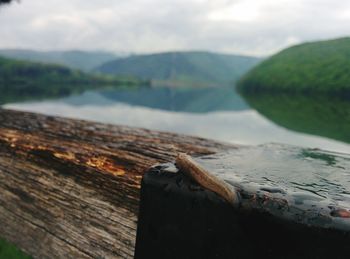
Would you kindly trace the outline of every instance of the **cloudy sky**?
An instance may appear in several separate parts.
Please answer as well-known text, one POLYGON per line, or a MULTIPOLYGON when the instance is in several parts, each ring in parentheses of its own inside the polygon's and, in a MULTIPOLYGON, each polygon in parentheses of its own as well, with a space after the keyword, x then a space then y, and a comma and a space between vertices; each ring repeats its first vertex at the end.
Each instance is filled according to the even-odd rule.
POLYGON ((143 53, 158 52, 172 50, 207 50, 231 53, 265 56, 273 53, 283 48, 300 42, 323 39, 350 36, 350 1, 342 0, 171 0, 66 0, 21 0, 21 4, 15 3, 0 9, 0 48, 26 48, 42 50, 63 49, 78 49, 91 50, 100 49, 116 51, 143 53))

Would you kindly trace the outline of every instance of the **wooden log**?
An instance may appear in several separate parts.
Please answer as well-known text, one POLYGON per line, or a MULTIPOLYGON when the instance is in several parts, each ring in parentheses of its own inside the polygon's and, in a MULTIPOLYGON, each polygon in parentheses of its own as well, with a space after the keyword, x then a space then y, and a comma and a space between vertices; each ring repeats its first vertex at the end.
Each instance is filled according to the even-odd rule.
POLYGON ((0 235, 16 245, 35 258, 132 258, 134 253, 140 185, 143 173, 152 165, 175 160, 177 152, 184 152, 193 155, 203 155, 234 148, 234 146, 204 139, 181 135, 120 126, 107 125, 89 122, 0 109, 0 235))

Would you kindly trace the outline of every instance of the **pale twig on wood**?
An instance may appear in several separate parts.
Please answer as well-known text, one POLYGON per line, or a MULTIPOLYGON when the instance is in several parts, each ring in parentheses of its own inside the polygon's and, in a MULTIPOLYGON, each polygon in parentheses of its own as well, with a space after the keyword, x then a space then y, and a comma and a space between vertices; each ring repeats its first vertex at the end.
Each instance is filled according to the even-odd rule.
POLYGON ((237 205, 239 203, 239 199, 237 194, 233 187, 230 186, 215 176, 211 174, 192 159, 191 157, 184 153, 179 153, 176 159, 176 166, 183 172, 189 176, 193 179, 200 185, 203 187, 216 193, 233 205, 237 205))

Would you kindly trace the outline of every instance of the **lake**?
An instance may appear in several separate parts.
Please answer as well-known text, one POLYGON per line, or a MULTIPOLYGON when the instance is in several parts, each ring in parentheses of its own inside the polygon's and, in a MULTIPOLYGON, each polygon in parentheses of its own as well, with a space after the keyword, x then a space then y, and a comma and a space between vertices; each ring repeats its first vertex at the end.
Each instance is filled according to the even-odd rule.
POLYGON ((180 133, 239 144, 247 144, 282 143, 346 153, 350 153, 350 107, 348 101, 323 99, 313 97, 285 96, 255 96, 243 99, 231 88, 216 88, 198 89, 184 88, 178 89, 177 88, 143 88, 136 90, 109 90, 89 91, 64 98, 56 99, 5 104, 4 108, 41 113, 51 115, 82 119, 99 122, 132 126, 150 129, 180 133))

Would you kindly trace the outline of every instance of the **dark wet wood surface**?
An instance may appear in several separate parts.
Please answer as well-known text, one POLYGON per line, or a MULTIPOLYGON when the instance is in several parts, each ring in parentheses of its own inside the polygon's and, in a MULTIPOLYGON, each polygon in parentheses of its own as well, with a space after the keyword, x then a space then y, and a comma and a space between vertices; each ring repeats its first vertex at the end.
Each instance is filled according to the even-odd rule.
POLYGON ((5 238, 36 258, 133 258, 135 244, 140 185, 143 173, 154 164, 173 161, 178 152, 185 152, 195 156, 214 153, 236 147, 231 145, 193 137, 121 126, 115 126, 46 116, 34 114, 0 109, 0 236, 5 238))

